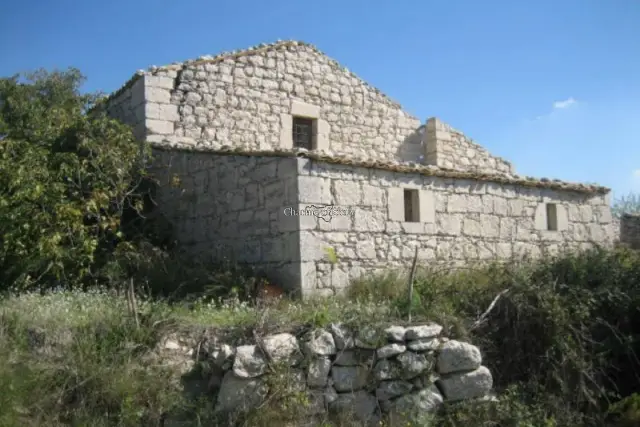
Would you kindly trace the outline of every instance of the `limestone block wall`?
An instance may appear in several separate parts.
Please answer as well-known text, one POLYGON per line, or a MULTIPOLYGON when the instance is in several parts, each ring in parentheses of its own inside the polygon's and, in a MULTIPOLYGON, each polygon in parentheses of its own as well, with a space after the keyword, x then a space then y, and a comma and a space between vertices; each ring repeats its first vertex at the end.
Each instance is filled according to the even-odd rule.
POLYGON ((297 163, 295 158, 243 156, 229 156, 195 152, 154 150, 153 166, 151 172, 158 181, 158 188, 155 197, 157 208, 175 226, 175 235, 184 248, 193 254, 215 261, 227 259, 244 264, 251 264, 264 271, 284 285, 300 283, 299 239, 297 218, 285 215, 283 210, 288 206, 297 207, 297 163))
POLYGON ((287 41, 197 59, 137 72, 133 78, 106 100, 109 114, 135 127, 136 136, 158 146, 189 147, 219 149, 226 146, 244 150, 263 151, 292 148, 292 125, 294 117, 313 119, 313 146, 315 150, 352 158, 428 164, 450 169, 495 173, 515 174, 512 165, 501 158, 493 156, 466 136, 435 118, 428 120, 426 124, 404 111, 401 106, 314 47, 303 42, 287 41))
POLYGON ((329 218, 311 215, 300 216, 300 247, 305 291, 324 295, 331 295, 344 289, 350 281, 366 273, 381 273, 391 268, 409 266, 418 247, 420 262, 462 265, 496 258, 503 259, 526 253, 535 256, 544 251, 554 253, 561 249, 586 248, 595 243, 607 245, 612 243, 611 213, 608 194, 593 194, 441 177, 325 163, 310 159, 299 159, 299 198, 301 211, 309 205, 334 206, 336 213, 329 218), (418 222, 406 222, 404 208, 404 189, 415 189, 417 199, 414 210, 419 212, 418 222), (548 231, 547 204, 554 205, 555 231, 548 231), (336 260, 326 254, 328 247, 335 255, 336 260))
POLYGON ((476 171, 482 173, 501 173, 514 175, 515 171, 511 163, 501 158, 492 155, 484 148, 474 142, 461 132, 454 129, 436 118, 432 118, 427 121, 426 128, 425 146, 426 154, 425 163, 449 169, 476 171))
POLYGON ((215 398, 215 411, 224 414, 245 412, 256 408, 267 399, 295 399, 295 411, 288 412, 296 426, 321 426, 328 413, 343 415, 367 425, 377 425, 384 419, 389 426, 421 425, 446 402, 456 402, 473 399, 495 399, 490 395, 493 384, 492 374, 483 363, 480 349, 468 343, 448 339, 442 335, 442 326, 432 323, 422 325, 349 327, 342 324, 332 324, 325 328, 312 329, 295 334, 279 333, 241 343, 230 342, 213 335, 204 334, 208 339, 196 341, 187 337, 170 336, 161 343, 159 350, 162 354, 178 354, 170 357, 174 362, 186 361, 187 369, 189 360, 198 360, 207 364, 209 391, 215 398))
POLYGON ((106 112, 109 116, 122 122, 132 127, 134 136, 139 139, 143 139, 145 135, 145 84, 144 79, 139 78, 134 80, 128 85, 112 96, 109 100, 103 107, 106 112))
POLYGON ((291 148, 291 122, 293 115, 316 119, 315 128, 317 149, 335 153, 366 158, 395 159, 419 162, 424 153, 423 138, 419 120, 403 111, 399 105, 311 46, 296 42, 284 42, 248 50, 235 54, 226 54, 153 69, 143 75, 146 99, 147 139, 155 144, 212 147, 230 146, 256 150, 291 148))
POLYGON ((620 242, 634 249, 640 249, 640 214, 625 213, 621 216, 620 221, 620 242))

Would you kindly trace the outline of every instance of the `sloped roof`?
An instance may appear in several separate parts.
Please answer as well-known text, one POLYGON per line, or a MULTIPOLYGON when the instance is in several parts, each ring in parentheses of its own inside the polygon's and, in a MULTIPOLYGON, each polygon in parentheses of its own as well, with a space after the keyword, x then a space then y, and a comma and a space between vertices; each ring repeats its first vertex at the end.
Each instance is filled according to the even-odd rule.
POLYGON ((608 194, 610 189, 602 186, 588 184, 567 182, 555 179, 527 177, 516 175, 482 173, 471 171, 462 171, 443 168, 431 165, 411 164, 389 161, 358 159, 342 155, 333 155, 321 152, 309 151, 302 149, 281 149, 258 151, 248 150, 237 147, 224 146, 219 148, 176 144, 155 146, 152 148, 162 151, 182 151, 195 153, 200 152, 221 155, 227 155, 277 157, 300 157, 325 163, 372 169, 386 170, 391 172, 412 173, 428 176, 445 178, 462 179, 535 188, 543 188, 587 194, 608 194))
MULTIPOLYGON (((376 93, 384 97, 396 107, 404 110, 398 102, 392 99, 379 89, 371 85, 349 70, 334 59, 330 57, 313 45, 302 41, 290 40, 280 40, 273 43, 261 44, 244 49, 227 52, 222 52, 214 56, 208 55, 202 56, 198 58, 170 64, 162 66, 152 66, 145 70, 139 70, 121 87, 103 99, 102 102, 107 102, 111 99, 116 97, 134 84, 137 79, 146 74, 153 75, 164 70, 180 70, 188 66, 196 66, 202 64, 221 62, 228 59, 236 59, 240 57, 269 51, 285 47, 294 46, 304 46, 309 48, 317 53, 326 57, 335 65, 341 68, 353 77, 358 78, 364 85, 368 87, 376 93)), ((407 113, 412 118, 417 119, 416 117, 407 113)))

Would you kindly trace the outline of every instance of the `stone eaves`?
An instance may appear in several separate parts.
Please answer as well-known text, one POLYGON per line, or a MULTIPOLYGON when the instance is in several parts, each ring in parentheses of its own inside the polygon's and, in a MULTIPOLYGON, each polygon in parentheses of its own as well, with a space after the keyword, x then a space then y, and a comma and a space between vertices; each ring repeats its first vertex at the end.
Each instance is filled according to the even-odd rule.
POLYGON ((257 156, 272 157, 299 157, 325 163, 403 173, 410 173, 443 178, 460 179, 534 188, 540 188, 589 194, 608 194, 611 190, 604 186, 566 182, 554 179, 528 177, 470 172, 439 168, 438 166, 355 159, 344 156, 337 156, 319 152, 308 151, 303 149, 285 150, 252 151, 226 146, 219 148, 213 148, 174 144, 170 145, 152 144, 152 148, 163 151, 180 151, 209 153, 219 155, 257 156))

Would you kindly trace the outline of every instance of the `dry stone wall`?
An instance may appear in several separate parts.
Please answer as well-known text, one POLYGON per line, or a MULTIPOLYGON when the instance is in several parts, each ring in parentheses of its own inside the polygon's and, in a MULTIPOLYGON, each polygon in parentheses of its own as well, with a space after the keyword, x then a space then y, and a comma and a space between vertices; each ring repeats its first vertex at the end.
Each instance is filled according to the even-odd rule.
POLYGON ((493 382, 491 371, 484 366, 480 350, 471 344, 442 337, 442 326, 432 323, 422 325, 350 328, 342 324, 332 324, 326 328, 313 329, 299 334, 281 333, 260 338, 255 337, 253 342, 236 345, 214 336, 198 343, 172 335, 160 345, 160 353, 174 355, 170 358, 188 368, 190 359, 208 362, 210 377, 206 379, 215 398, 215 410, 221 413, 245 412, 256 408, 270 396, 296 395, 305 397, 296 401, 307 402, 296 406, 297 425, 319 426, 328 413, 342 414, 368 425, 378 425, 383 418, 389 421, 391 426, 404 426, 408 422, 419 423, 435 412, 446 402, 491 398, 493 382), (288 390, 273 390, 279 384, 288 390))
POLYGON ((620 219, 620 230, 619 234, 621 243, 628 246, 633 249, 640 249, 640 214, 624 213, 620 219))
POLYGON ((584 249, 596 243, 603 245, 611 244, 614 236, 608 195, 582 193, 469 180, 454 179, 330 164, 307 159, 300 159, 298 182, 300 208, 304 213, 309 205, 331 206, 335 214, 300 215, 300 242, 303 293, 331 295, 344 289, 351 280, 369 273, 381 273, 390 269, 409 265, 417 247, 419 260, 427 264, 467 265, 492 259, 508 259, 513 255, 538 255, 542 252, 555 253, 563 249, 584 249), (404 215, 404 189, 415 189, 420 197, 416 207, 420 212, 419 222, 406 222, 404 215), (546 203, 555 204, 557 212, 557 231, 547 231, 546 203), (327 256, 328 247, 335 256, 327 256))
POLYGON ((116 94, 100 107, 111 117, 120 121, 125 124, 129 125, 133 130, 134 136, 139 139, 143 139, 146 135, 145 130, 145 118, 145 81, 141 78, 137 78, 116 94))

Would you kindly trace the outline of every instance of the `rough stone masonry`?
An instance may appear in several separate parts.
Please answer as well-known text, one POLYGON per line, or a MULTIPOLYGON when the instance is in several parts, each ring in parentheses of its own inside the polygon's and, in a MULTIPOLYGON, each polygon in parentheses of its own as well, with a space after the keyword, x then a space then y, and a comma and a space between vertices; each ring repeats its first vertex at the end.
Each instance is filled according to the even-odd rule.
POLYGON ((341 293, 355 277, 409 264, 417 247, 421 262, 458 265, 528 253, 534 254, 612 244, 616 231, 611 218, 609 188, 518 176, 510 163, 492 154, 458 131, 434 117, 422 123, 388 98, 309 44, 297 42, 280 42, 139 72, 102 104, 107 113, 132 126, 135 135, 154 146, 153 170, 160 183, 157 196, 158 210, 174 223, 179 241, 193 253, 218 261, 226 257, 258 267, 277 282, 304 297, 341 293))
POLYGON ((179 368, 186 375, 198 361, 207 365, 205 381, 211 394, 215 396, 215 411, 223 413, 247 412, 260 406, 268 396, 299 395, 305 403, 296 405, 296 425, 320 426, 327 412, 341 413, 369 425, 380 425, 380 420, 387 419, 394 425, 424 425, 425 418, 437 411, 446 402, 492 399, 493 378, 489 369, 483 365, 480 349, 471 344, 442 337, 443 326, 433 323, 415 325, 367 326, 357 328, 334 323, 325 328, 310 329, 299 337, 289 333, 270 334, 257 342, 232 343, 214 334, 205 334, 206 339, 173 334, 162 341, 157 349, 156 355, 179 368), (286 385, 287 390, 273 390, 273 384, 286 385))

